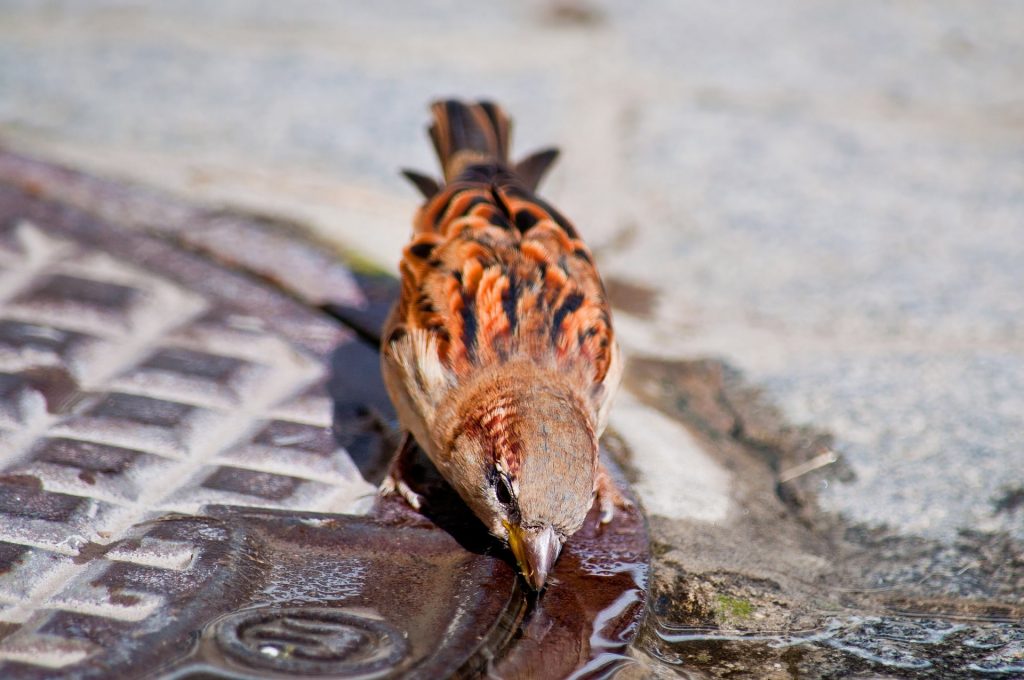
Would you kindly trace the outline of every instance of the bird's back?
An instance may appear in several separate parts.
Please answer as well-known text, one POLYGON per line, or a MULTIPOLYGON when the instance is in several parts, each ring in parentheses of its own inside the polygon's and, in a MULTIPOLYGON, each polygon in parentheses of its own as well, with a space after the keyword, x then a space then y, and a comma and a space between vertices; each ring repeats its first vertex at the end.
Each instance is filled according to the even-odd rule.
POLYGON ((568 220, 534 193, 535 186, 556 152, 547 150, 513 166, 507 159, 509 121, 498 107, 487 103, 468 105, 453 101, 434 104, 435 122, 430 131, 447 178, 446 185, 413 175, 427 199, 415 218, 413 238, 406 248, 401 266, 402 296, 393 318, 395 327, 427 329, 435 338, 444 367, 460 376, 499 363, 528 360, 553 369, 576 381, 579 392, 599 401, 616 353, 606 296, 590 252, 568 220))

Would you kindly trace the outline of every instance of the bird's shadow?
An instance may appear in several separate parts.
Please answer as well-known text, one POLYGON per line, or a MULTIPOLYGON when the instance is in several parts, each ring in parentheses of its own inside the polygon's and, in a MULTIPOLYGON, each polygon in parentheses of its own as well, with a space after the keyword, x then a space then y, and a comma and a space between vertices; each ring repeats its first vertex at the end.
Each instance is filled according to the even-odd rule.
MULTIPOLYGON (((375 274, 356 274, 356 278, 366 298, 366 304, 358 307, 326 306, 323 310, 354 331, 355 337, 335 348, 330 358, 330 372, 327 388, 333 404, 333 429, 336 440, 348 452, 364 479, 378 486, 387 472, 400 440, 397 418, 381 376, 379 352, 380 332, 399 291, 398 281, 390 276, 375 274)), ((406 469, 405 479, 424 501, 420 511, 413 510, 400 496, 377 497, 372 514, 390 523, 434 525, 447 532, 467 550, 479 554, 499 554, 508 559, 507 551, 493 538, 418 447, 412 464, 406 469)))

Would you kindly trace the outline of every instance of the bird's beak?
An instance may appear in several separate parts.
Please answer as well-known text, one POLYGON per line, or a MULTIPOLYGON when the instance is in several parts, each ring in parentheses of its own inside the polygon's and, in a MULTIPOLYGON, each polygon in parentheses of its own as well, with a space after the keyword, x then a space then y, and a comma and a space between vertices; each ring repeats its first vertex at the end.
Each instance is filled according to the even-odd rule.
POLYGON ((552 527, 548 526, 538 529, 526 528, 506 523, 509 545, 517 561, 520 570, 528 584, 537 591, 542 589, 553 565, 560 553, 561 541, 552 527))

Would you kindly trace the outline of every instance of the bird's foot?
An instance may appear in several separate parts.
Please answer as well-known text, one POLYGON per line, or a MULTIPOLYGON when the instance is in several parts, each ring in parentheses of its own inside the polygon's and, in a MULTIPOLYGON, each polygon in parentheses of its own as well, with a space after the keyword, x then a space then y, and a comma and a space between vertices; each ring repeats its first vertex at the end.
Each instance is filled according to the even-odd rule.
POLYGON ((378 494, 383 497, 397 493, 415 510, 420 510, 423 498, 413 490, 405 480, 406 473, 411 464, 411 460, 415 452, 415 442, 410 433, 404 433, 402 441, 385 477, 378 488, 378 494))
POLYGON ((382 496, 387 496, 396 493, 400 495, 414 510, 420 510, 422 503, 422 497, 411 489, 405 481, 390 474, 388 474, 378 487, 378 494, 382 496))
POLYGON ((600 512, 600 525, 609 524, 614 517, 617 508, 624 510, 633 507, 633 502, 626 498, 614 481, 602 462, 599 466, 595 483, 596 499, 600 512))

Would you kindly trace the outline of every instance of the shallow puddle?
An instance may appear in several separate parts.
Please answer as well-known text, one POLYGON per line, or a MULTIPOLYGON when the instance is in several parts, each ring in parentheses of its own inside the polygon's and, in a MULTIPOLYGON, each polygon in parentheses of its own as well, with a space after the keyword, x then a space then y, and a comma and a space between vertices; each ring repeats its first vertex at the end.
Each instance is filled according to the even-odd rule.
POLYGON ((829 678, 868 673, 876 677, 909 678, 993 677, 1024 678, 1024 626, 1015 621, 985 620, 955 620, 884 615, 872 616, 846 614, 828 618, 821 627, 807 630, 757 632, 729 631, 715 628, 675 625, 650 616, 636 648, 649 658, 649 671, 667 670, 685 677, 728 677, 829 678))

